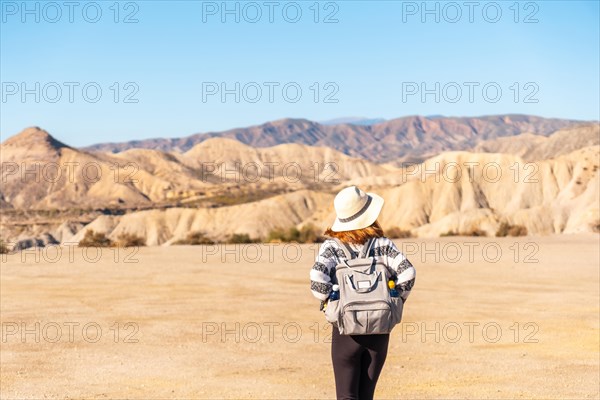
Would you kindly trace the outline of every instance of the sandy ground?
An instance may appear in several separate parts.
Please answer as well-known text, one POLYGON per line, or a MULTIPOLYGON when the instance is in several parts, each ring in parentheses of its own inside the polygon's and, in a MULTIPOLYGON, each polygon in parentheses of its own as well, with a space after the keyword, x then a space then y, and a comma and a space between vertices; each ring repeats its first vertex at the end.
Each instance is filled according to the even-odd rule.
MULTIPOLYGON (((212 398, 297 399, 334 398, 334 385, 330 359, 329 328, 309 291, 308 274, 317 247, 272 245, 229 246, 197 247, 142 248, 137 252, 104 250, 96 261, 94 251, 46 251, 37 262, 34 251, 3 257, 1 268, 1 399, 74 398, 203 399, 212 398)), ((513 239, 452 238, 398 241, 417 269, 417 283, 407 303, 403 323, 393 332, 387 361, 375 397, 383 399, 509 399, 517 398, 570 399, 599 398, 599 312, 599 236, 566 235, 553 237, 513 239)))

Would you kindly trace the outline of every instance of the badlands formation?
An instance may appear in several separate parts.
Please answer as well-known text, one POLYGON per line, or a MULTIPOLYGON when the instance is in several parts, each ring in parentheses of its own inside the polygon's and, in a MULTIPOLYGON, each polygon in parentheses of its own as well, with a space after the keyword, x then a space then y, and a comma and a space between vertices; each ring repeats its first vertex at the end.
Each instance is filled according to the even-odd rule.
MULTIPOLYGON (((599 124, 584 122, 546 133, 556 122, 550 120, 539 129, 544 135, 527 132, 481 140, 465 149, 443 151, 418 163, 402 162, 402 156, 381 162, 349 155, 330 147, 291 143, 276 144, 269 147, 248 145, 224 135, 204 139, 185 151, 132 148, 116 153, 75 148, 61 142, 39 127, 28 128, 0 144, 2 164, 2 188, 0 192, 0 206, 2 210, 2 240, 10 244, 21 242, 20 246, 81 240, 89 229, 101 233, 114 240, 125 233, 141 238, 146 245, 168 245, 185 238, 191 232, 200 232, 211 240, 223 241, 233 234, 244 234, 264 241, 272 230, 311 225, 320 232, 334 220, 332 201, 336 192, 346 186, 354 184, 383 196, 386 201, 381 220, 385 229, 396 228, 414 237, 435 237, 460 234, 494 236, 502 224, 524 227, 529 235, 596 232, 600 229, 599 202, 599 124)), ((437 133, 427 140, 422 139, 420 146, 436 142, 437 133)))

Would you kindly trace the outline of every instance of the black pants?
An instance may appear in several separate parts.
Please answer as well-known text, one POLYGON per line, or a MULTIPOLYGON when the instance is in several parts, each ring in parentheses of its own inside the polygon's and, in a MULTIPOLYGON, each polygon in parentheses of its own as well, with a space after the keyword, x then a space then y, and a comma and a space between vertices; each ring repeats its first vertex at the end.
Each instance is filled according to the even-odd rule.
POLYGON ((385 361, 387 354, 389 339, 389 334, 367 335, 340 335, 337 327, 333 326, 332 343, 331 351, 336 387, 336 395, 338 400, 373 400, 376 384, 385 361))

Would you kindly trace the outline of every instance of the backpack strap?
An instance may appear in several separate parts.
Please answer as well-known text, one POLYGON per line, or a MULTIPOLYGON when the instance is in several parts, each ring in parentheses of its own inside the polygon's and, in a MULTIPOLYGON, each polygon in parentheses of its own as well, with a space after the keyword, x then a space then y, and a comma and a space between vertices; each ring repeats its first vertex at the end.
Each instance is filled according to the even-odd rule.
POLYGON ((370 251, 376 239, 374 238, 369 238, 365 243, 359 255, 360 258, 364 258, 369 257, 370 251))
POLYGON ((333 239, 340 247, 348 260, 353 259, 353 251, 348 244, 342 241, 337 238, 333 238, 333 239))
MULTIPOLYGON (((361 252, 360 257, 364 258, 369 257, 369 256, 374 245, 377 240, 377 238, 370 238, 365 244, 362 249, 361 252)), ((386 265, 385 264, 386 271, 387 270, 389 280, 390 279, 394 279, 394 281, 397 277, 396 273, 390 266, 386 265)))
MULTIPOLYGON (((340 247, 344 253, 347 259, 354 259, 353 255, 354 251, 347 243, 340 240, 336 238, 332 238, 340 247)), ((358 257, 360 258, 364 258, 368 257, 371 249, 375 241, 375 238, 369 238, 363 245, 358 257)))

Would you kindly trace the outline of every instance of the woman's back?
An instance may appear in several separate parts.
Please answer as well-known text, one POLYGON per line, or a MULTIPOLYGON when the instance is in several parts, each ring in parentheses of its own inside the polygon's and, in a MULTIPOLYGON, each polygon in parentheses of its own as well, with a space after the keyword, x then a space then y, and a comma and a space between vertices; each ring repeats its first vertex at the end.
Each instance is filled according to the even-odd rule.
MULTIPOLYGON (((368 255, 375 257, 378 262, 382 262, 397 273, 396 287, 405 302, 415 281, 415 273, 414 268, 410 262, 389 238, 383 236, 375 238, 368 255)), ((327 239, 321 246, 310 274, 311 280, 311 289, 314 296, 323 301, 327 299, 330 293, 336 265, 343 261, 347 258, 339 242, 333 239, 327 239)), ((346 243, 354 253, 353 256, 356 257, 362 249, 364 244, 346 243)))
MULTIPOLYGON (((310 271, 310 284, 313 295, 321 301, 321 309, 328 300, 336 279, 336 267, 348 258, 345 252, 350 251, 351 258, 355 258, 370 239, 374 239, 369 247, 367 256, 376 258, 376 264, 382 263, 394 273, 389 273, 390 283, 395 280, 395 288, 398 293, 394 293, 395 303, 399 301, 398 296, 405 302, 415 282, 415 269, 389 238, 385 237, 382 229, 377 220, 384 203, 383 198, 373 193, 366 193, 355 186, 351 186, 339 192, 334 201, 336 218, 331 227, 325 231, 325 235, 331 237, 322 244, 313 266, 310 271)), ((335 322, 333 325, 331 353, 336 386, 337 399, 355 399, 368 400, 373 398, 377 381, 386 359, 389 339, 389 333, 377 334, 341 334, 335 322)), ((343 290, 340 290, 338 299, 337 292, 332 298, 332 305, 337 302, 338 310, 344 299, 343 290)))

